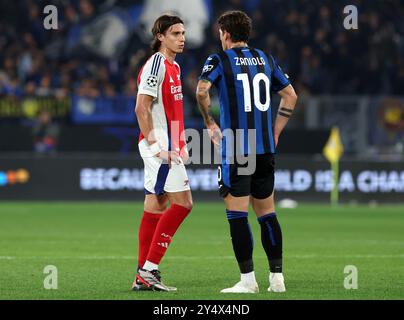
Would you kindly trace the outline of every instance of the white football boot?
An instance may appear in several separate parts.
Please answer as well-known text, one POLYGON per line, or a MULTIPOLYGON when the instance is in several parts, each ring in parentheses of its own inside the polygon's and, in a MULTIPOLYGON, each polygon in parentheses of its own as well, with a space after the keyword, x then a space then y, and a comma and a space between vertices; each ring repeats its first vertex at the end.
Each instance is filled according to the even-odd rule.
POLYGON ((252 283, 248 283, 240 281, 241 282, 236 283, 233 287, 224 289, 219 292, 224 293, 257 293, 259 292, 259 288, 257 283, 256 282, 252 283))
POLYGON ((284 278, 282 273, 270 273, 269 277, 269 281, 270 285, 268 289, 269 292, 285 292, 286 290, 284 282, 284 278))

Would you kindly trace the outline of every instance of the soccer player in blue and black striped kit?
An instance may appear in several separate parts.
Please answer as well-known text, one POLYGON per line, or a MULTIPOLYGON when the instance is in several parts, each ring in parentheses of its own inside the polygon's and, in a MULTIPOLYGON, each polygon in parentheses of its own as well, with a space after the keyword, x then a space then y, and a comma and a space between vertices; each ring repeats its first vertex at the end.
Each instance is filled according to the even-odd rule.
POLYGON ((269 291, 282 292, 286 291, 282 269, 282 233, 275 211, 273 194, 274 184, 274 156, 279 137, 296 105, 297 96, 287 76, 281 69, 272 55, 255 48, 249 47, 247 43, 251 29, 251 20, 243 11, 230 11, 221 15, 218 20, 219 32, 223 51, 209 56, 206 61, 199 79, 196 96, 206 126, 214 144, 221 147, 222 162, 219 168, 219 194, 224 198, 232 243, 241 274, 241 280, 232 287, 222 290, 223 293, 254 293, 259 291, 255 277, 252 257, 253 249, 253 238, 247 218, 249 205, 251 203, 261 227, 261 240, 269 262, 269 291), (213 84, 217 87, 220 104, 220 128, 215 122, 210 112, 210 99, 209 90, 213 84), (273 123, 271 107, 271 91, 280 95, 281 99, 276 118, 273 123), (246 169, 239 156, 248 156, 249 161, 254 159, 255 169, 248 173, 241 173, 240 169, 246 169), (253 141, 249 136, 249 131, 253 133, 253 141), (241 136, 236 133, 241 131, 241 136))

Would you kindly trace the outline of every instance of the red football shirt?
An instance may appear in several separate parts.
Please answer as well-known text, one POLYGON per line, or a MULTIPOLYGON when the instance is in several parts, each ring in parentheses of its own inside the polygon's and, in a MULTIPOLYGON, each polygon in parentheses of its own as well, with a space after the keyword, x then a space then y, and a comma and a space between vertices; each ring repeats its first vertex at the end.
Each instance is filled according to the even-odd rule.
MULTIPOLYGON (((182 86, 180 76, 180 67, 175 61, 172 65, 161 53, 158 52, 151 56, 142 68, 138 76, 138 94, 145 94, 154 97, 152 108, 152 119, 155 136, 157 140, 165 150, 174 150, 180 152, 185 145, 182 86)), ((139 137, 139 142, 144 139, 142 132, 139 137)))

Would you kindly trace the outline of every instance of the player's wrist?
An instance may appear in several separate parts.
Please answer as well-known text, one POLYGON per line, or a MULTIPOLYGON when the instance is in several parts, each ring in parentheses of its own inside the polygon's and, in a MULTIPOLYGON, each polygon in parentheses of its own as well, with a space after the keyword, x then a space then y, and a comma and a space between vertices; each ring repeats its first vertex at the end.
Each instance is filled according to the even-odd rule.
POLYGON ((279 138, 280 134, 281 136, 282 130, 284 128, 282 128, 276 124, 274 130, 274 138, 279 138))
POLYGON ((208 116, 204 118, 204 122, 206 127, 208 128, 216 123, 215 122, 215 121, 213 117, 212 116, 208 116))

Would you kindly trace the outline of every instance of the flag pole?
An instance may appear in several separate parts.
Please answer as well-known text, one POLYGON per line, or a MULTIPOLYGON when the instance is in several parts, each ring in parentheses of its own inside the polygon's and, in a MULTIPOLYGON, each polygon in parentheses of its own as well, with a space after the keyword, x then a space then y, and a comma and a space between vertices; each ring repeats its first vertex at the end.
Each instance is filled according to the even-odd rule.
POLYGON ((329 161, 331 165, 332 179, 333 185, 330 194, 330 202, 332 207, 337 206, 339 201, 339 160, 343 153, 344 148, 341 140, 338 127, 332 127, 329 138, 326 144, 323 149, 323 154, 328 161, 329 161))
POLYGON ((339 196, 339 162, 338 160, 336 161, 332 161, 331 164, 333 175, 333 188, 331 192, 331 205, 334 207, 338 206, 339 196))

